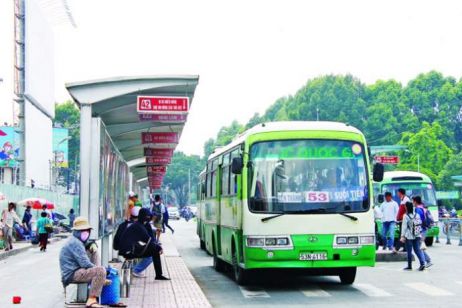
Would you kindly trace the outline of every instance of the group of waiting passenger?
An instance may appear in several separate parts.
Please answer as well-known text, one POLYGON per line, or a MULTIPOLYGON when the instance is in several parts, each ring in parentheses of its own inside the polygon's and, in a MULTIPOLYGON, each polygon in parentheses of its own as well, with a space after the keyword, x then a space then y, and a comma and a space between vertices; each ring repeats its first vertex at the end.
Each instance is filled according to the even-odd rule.
POLYGON ((407 267, 403 270, 412 270, 412 249, 420 262, 419 272, 433 265, 430 257, 426 251, 425 239, 427 231, 432 225, 434 221, 430 211, 426 207, 423 203, 421 196, 416 196, 412 197, 412 201, 406 194, 405 188, 399 188, 398 193, 400 204, 394 201, 390 192, 385 193, 385 201, 381 203, 379 207, 374 208, 376 219, 381 219, 382 223, 382 237, 384 250, 388 249, 396 254, 400 249, 407 252, 407 267), (398 241, 395 242, 395 228, 398 228, 400 236, 398 241))
MULTIPOLYGON (((127 259, 140 259, 133 270, 134 277, 142 278, 147 277, 142 273, 153 263, 157 280, 170 280, 163 275, 161 260, 160 256, 163 252, 159 239, 158 226, 157 212, 150 209, 135 205, 136 201, 135 194, 130 193, 128 205, 129 211, 129 216, 118 228, 114 237, 113 248, 119 252, 119 255, 127 259)), ((86 306, 95 308, 102 307, 98 302, 103 286, 110 283, 106 278, 106 269, 100 265, 96 244, 90 238, 92 228, 85 217, 77 217, 74 222, 72 235, 70 239, 63 247, 60 254, 60 261, 62 284, 66 286, 72 283, 80 283, 85 282, 91 284, 89 295, 86 306)), ((153 207, 159 207, 162 202, 160 196, 155 196, 153 207)), ((120 303, 119 307, 126 307, 120 303)))

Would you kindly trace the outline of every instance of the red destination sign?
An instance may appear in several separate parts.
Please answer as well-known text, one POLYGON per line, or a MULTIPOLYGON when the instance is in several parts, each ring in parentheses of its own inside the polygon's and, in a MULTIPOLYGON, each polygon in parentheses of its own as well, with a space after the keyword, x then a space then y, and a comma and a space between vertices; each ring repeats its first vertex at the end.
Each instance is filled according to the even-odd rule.
POLYGON ((169 123, 182 123, 186 122, 187 118, 187 114, 139 114, 139 120, 143 122, 147 121, 151 121, 169 123))
POLYGON ((150 148, 144 148, 144 156, 151 157, 169 157, 173 156, 174 150, 172 149, 168 149, 150 148))
POLYGON ((166 165, 171 163, 171 158, 169 157, 160 157, 162 158, 156 157, 146 157, 146 164, 149 165, 166 165))
POLYGON ((393 165, 399 164, 399 157, 397 156, 375 156, 374 159, 377 162, 383 164, 395 164, 393 165))
POLYGON ((142 143, 144 144, 157 143, 178 143, 179 139, 177 133, 173 132, 142 132, 142 143))
POLYGON ((174 97, 152 96, 137 96, 137 112, 140 113, 187 113, 189 110, 189 97, 174 97))
POLYGON ((166 166, 149 166, 148 165, 147 170, 148 175, 153 174, 161 174, 161 175, 166 173, 166 166))

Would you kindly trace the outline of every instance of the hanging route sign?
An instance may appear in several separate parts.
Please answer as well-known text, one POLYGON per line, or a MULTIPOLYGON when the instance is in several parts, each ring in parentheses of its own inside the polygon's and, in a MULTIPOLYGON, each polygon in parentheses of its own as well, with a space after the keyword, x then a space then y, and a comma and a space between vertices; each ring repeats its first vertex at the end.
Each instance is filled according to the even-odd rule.
POLYGON ((374 158, 375 162, 383 164, 392 164, 394 165, 399 164, 399 157, 397 156, 375 156, 374 158))
POLYGON ((183 114, 189 112, 189 97, 179 97, 157 96, 137 96, 137 112, 142 114, 143 113, 148 113, 157 114, 161 113, 174 114, 183 114))

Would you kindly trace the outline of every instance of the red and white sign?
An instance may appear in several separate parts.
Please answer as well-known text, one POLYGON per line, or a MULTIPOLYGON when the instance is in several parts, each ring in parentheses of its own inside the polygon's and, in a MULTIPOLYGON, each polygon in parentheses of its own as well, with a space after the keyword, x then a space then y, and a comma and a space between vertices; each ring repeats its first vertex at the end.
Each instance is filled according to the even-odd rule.
POLYGON ((162 175, 166 173, 166 166, 148 166, 147 169, 147 173, 148 175, 153 174, 157 175, 158 174, 162 175))
POLYGON ((171 158, 169 157, 146 157, 146 164, 149 165, 166 165, 171 163, 171 158))
POLYGON ((139 114, 139 120, 143 122, 150 121, 160 122, 167 123, 182 123, 186 122, 187 118, 187 114, 139 114))
POLYGON ((175 144, 179 142, 178 134, 174 132, 142 132, 142 136, 141 136, 143 145, 144 144, 159 143, 175 143, 175 144))
POLYGON ((393 165, 399 164, 399 156, 375 156, 374 159, 377 163, 386 164, 395 164, 393 165))
POLYGON ((169 157, 173 156, 174 150, 172 149, 168 149, 150 148, 144 148, 144 156, 151 157, 169 157))
POLYGON ((137 112, 140 113, 187 113, 189 110, 189 97, 179 97, 157 96, 137 96, 137 112))

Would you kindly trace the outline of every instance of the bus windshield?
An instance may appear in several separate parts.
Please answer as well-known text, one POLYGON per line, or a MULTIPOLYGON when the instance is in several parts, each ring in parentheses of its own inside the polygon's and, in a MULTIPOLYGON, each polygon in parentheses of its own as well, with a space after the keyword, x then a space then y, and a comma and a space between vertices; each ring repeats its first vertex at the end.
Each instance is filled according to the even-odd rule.
POLYGON ((249 207, 252 212, 273 213, 333 213, 360 212, 369 210, 368 176, 363 146, 359 142, 335 140, 286 140, 261 142, 252 145, 250 152, 249 175, 249 207))
POLYGON ((406 190, 406 194, 410 197, 417 196, 417 195, 421 196, 423 203, 428 206, 435 206, 437 203, 433 185, 431 183, 413 182, 403 182, 399 183, 384 184, 382 187, 382 193, 391 192, 394 200, 400 203, 398 196, 398 189, 402 188, 406 190))

